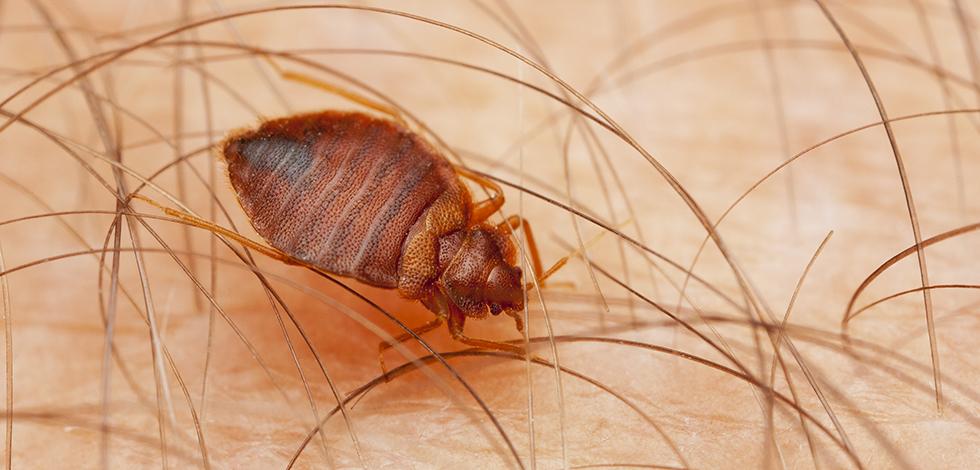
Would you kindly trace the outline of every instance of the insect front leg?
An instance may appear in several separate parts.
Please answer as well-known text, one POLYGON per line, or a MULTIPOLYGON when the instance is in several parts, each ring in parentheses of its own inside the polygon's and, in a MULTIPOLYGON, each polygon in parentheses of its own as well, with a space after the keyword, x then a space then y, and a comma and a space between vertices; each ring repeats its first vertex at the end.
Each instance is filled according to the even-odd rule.
POLYGON ((448 326, 450 333, 455 340, 470 346, 486 349, 497 350, 522 356, 526 355, 524 349, 514 345, 490 340, 486 340, 467 337, 463 332, 466 317, 462 312, 452 307, 448 319, 448 326))
MULTIPOLYGON (((541 287, 545 287, 546 280, 556 272, 567 264, 569 256, 562 257, 546 271, 543 269, 538 248, 529 223, 526 219, 517 215, 511 215, 502 223, 497 226, 498 230, 508 229, 509 230, 515 230, 520 227, 525 234, 526 244, 533 266, 536 284, 541 287)), ((535 284, 534 282, 530 282, 525 286, 525 290, 531 290, 535 284)))
MULTIPOLYGON (((544 273, 537 245, 531 229, 530 224, 527 220, 517 215, 511 215, 502 223, 497 226, 498 230, 504 230, 513 231, 519 228, 523 231, 525 236, 527 249, 531 258, 535 276, 540 276, 544 273)), ((545 278, 541 278, 537 281, 543 286, 545 278)))

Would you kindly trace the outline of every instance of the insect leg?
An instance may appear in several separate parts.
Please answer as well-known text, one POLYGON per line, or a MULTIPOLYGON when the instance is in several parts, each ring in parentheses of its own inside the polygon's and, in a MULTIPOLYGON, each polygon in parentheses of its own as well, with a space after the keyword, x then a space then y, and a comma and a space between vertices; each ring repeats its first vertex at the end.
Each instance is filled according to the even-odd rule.
POLYGON ((405 119, 397 109, 387 104, 374 100, 347 88, 329 83, 299 72, 282 68, 268 56, 263 56, 273 68, 283 79, 299 83, 331 93, 358 104, 390 116, 405 127, 409 127, 405 119))
POLYGON ((299 264, 295 259, 276 249, 264 246, 245 237, 237 233, 188 213, 165 206, 149 198, 135 193, 132 197, 148 203, 158 208, 168 215, 176 218, 187 224, 207 230, 220 236, 224 236, 252 249, 272 258, 290 264, 299 264))
POLYGON ((483 176, 463 167, 454 165, 455 170, 461 176, 488 190, 491 194, 490 198, 474 204, 470 220, 470 225, 474 225, 482 222, 486 220, 503 206, 505 199, 501 188, 497 183, 483 176))
MULTIPOLYGON (((384 352, 395 345, 409 340, 415 337, 411 334, 407 332, 397 337, 391 342, 383 341, 379 343, 379 361, 382 372, 387 383, 389 380, 388 373, 385 363, 384 356, 384 352)), ((416 335, 420 336, 440 326, 444 321, 441 316, 436 316, 434 319, 419 327, 412 330, 416 335)))
POLYGON ((503 351, 523 356, 525 355, 524 349, 514 345, 495 341, 472 338, 468 337, 463 334, 463 329, 465 322, 465 315, 461 312, 454 310, 448 315, 448 327, 451 334, 455 340, 468 345, 480 348, 503 351))
MULTIPOLYGON (((543 287, 546 280, 547 279, 565 265, 570 258, 566 256, 561 258, 552 265, 547 271, 540 275, 536 279, 537 284, 543 287)), ((532 290, 534 287, 534 283, 527 283, 524 290, 532 290)))
MULTIPOLYGON (((537 245, 531 229, 530 224, 527 220, 518 215, 511 215, 502 223, 496 227, 501 230, 508 228, 512 231, 521 228, 525 236, 527 248, 530 255, 533 266, 535 276, 540 276, 544 273, 537 245)), ((543 283, 544 279, 539 279, 539 282, 543 283)))

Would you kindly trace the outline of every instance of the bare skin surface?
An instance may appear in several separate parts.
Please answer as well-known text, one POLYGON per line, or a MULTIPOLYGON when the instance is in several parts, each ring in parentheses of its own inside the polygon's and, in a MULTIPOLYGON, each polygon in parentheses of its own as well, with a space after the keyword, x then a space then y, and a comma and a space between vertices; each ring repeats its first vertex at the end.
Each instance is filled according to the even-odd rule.
POLYGON ((34 468, 84 467, 343 468, 969 468, 980 459, 980 375, 976 358, 980 231, 976 14, 969 2, 760 2, 361 2, 365 10, 224 2, 4 2, 0 8, 0 143, 0 244, 11 369, 1 464, 34 468), (529 290, 525 339, 506 316, 466 322, 468 337, 516 343, 529 357, 467 349, 441 327, 385 352, 390 381, 380 375, 378 344, 430 322, 433 314, 389 291, 323 275, 185 225, 145 202, 125 198, 132 191, 260 242, 244 216, 212 149, 228 133, 269 118, 330 108, 385 114, 392 109, 457 163, 496 179, 506 193, 503 214, 518 214, 533 224, 544 267, 574 252, 546 289, 529 290), (345 98, 323 88, 355 92, 345 98))

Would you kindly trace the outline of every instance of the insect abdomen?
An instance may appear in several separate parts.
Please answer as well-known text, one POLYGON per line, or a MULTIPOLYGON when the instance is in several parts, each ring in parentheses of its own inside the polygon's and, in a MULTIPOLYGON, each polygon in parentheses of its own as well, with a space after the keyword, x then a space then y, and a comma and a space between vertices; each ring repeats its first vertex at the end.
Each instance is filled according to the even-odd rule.
POLYGON ((460 185, 450 164, 419 137, 392 122, 357 113, 324 112, 267 121, 259 129, 233 136, 225 142, 223 149, 230 179, 241 204, 257 232, 273 246, 295 258, 337 274, 352 277, 379 287, 396 288, 399 280, 399 264, 406 237, 437 198, 448 190, 457 192, 460 185))

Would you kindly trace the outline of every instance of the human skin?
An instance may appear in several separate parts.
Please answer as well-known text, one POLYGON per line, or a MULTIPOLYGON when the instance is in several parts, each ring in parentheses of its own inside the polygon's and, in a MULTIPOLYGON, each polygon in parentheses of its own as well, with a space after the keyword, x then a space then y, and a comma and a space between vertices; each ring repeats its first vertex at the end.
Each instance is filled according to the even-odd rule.
MULTIPOLYGON (((969 468, 978 456, 976 336, 977 233, 968 230, 923 251, 931 289, 931 306, 943 393, 939 412, 923 294, 914 291, 860 313, 843 335, 841 321, 852 295, 875 269, 916 242, 897 160, 906 172, 922 240, 977 222, 976 116, 965 111, 953 117, 955 141, 943 114, 894 122, 895 151, 880 124, 839 139, 802 156, 752 191, 721 223, 686 281, 685 275, 710 227, 742 193, 789 157, 838 134, 883 120, 860 69, 816 3, 758 2, 693 5, 679 2, 546 2, 503 4, 412 3, 378 4, 457 26, 511 47, 585 95, 623 131, 618 135, 592 122, 606 158, 558 97, 599 115, 534 67, 462 33, 377 11, 312 10, 259 13, 192 29, 110 62, 111 94, 102 73, 89 76, 110 130, 105 139, 77 81, 24 115, 29 121, 85 147, 69 146, 113 189, 116 183, 106 148, 121 143, 129 190, 183 153, 197 152, 153 181, 202 217, 230 229, 229 220, 209 203, 212 190, 243 236, 262 244, 241 212, 212 148, 231 130, 256 125, 262 118, 327 108, 380 112, 278 76, 254 48, 291 52, 356 78, 401 106, 411 126, 454 150, 466 165, 552 199, 557 205, 506 185, 503 214, 519 213, 532 223, 546 265, 575 254, 542 291, 528 292, 531 360, 486 351, 400 365, 429 355, 416 341, 385 353, 391 381, 381 380, 377 344, 403 332, 391 317, 412 328, 433 318, 421 305, 346 278, 335 281, 257 253, 254 270, 202 228, 185 228, 143 200, 130 203, 150 227, 120 234, 118 290, 112 288, 114 197, 66 149, 21 122, 0 134, 0 221, 59 211, 105 211, 13 222, 0 226, 3 259, 8 270, 70 252, 95 251, 18 270, 2 277, 9 287, 13 371, 12 458, 15 467, 49 468, 62 466, 267 468, 331 466, 473 468, 626 465, 705 468, 969 468), (555 98, 488 73, 417 57, 395 57, 361 50, 313 55, 318 48, 408 51, 474 64, 549 91, 555 98), (306 436, 348 393, 375 381, 370 393, 327 421, 306 446, 306 436), (262 272, 288 309, 274 306, 255 273, 262 272), (657 29, 648 47, 626 48, 657 29), (649 250, 641 251, 607 229, 615 229, 649 250), (110 316, 113 357, 105 354, 110 316), (537 46, 507 31, 528 31, 537 46)), ((850 1, 826 5, 856 45, 889 118, 976 106, 967 43, 952 5, 850 1), (918 15, 921 6, 948 79, 915 65, 936 63, 918 15)), ((215 13, 212 2, 191 2, 183 20, 180 5, 123 5, 107 1, 76 8, 42 1, 79 58, 129 45, 215 13)), ((3 5, 4 97, 28 82, 21 74, 66 64, 69 54, 31 4, 3 5)), ((914 252, 883 272, 858 298, 855 308, 924 284, 914 252)), ((468 321, 467 335, 501 341, 523 338, 508 317, 468 321)), ((2 107, 14 114, 81 69, 60 73, 2 107)), ((463 351, 443 327, 422 337, 434 352, 463 351)), ((346 83, 326 72, 274 55, 280 66, 334 84, 346 83)), ((160 191, 145 188, 141 194, 169 207, 178 206, 160 191)), ((225 12, 261 7, 227 4, 225 12)))

